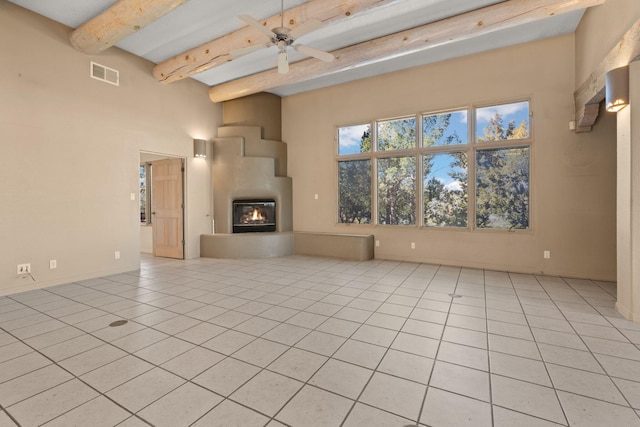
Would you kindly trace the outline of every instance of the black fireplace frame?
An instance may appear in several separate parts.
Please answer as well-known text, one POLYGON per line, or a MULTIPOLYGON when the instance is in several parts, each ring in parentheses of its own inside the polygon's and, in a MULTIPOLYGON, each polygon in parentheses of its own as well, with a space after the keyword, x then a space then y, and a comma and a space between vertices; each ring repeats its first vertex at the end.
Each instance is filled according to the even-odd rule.
POLYGON ((232 201, 232 233, 271 232, 276 232, 276 202, 272 199, 240 199, 232 201), (271 210, 273 218, 266 223, 260 224, 245 224, 237 222, 238 214, 237 209, 245 206, 262 206, 271 210))

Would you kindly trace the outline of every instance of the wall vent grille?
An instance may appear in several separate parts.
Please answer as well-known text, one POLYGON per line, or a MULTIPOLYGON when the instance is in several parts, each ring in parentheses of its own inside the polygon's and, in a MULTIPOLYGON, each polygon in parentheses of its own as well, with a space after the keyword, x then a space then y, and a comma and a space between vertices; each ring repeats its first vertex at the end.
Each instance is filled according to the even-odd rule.
POLYGON ((119 71, 105 66, 94 62, 91 62, 90 76, 95 79, 114 85, 119 86, 119 71))

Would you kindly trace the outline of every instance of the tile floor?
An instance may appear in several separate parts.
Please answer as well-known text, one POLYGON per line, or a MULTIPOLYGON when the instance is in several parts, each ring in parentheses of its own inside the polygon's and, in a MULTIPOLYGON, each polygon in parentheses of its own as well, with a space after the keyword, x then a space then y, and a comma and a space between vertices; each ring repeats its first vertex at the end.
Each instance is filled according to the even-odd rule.
POLYGON ((0 426, 225 426, 342 426, 346 427, 465 426, 640 426, 640 325, 623 320, 614 310, 615 283, 610 283, 386 261, 354 262, 298 256, 263 260, 225 260, 201 259, 182 261, 143 257, 139 271, 0 297, 0 426), (108 326, 121 318, 129 321, 121 326, 108 326))

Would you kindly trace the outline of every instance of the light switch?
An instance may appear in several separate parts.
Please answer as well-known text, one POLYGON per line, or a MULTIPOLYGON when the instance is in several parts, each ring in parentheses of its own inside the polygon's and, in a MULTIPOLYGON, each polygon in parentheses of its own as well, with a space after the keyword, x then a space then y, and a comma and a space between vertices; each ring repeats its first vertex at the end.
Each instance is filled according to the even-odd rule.
POLYGON ((132 193, 134 192, 130 193, 130 200, 135 201, 136 199, 136 193, 132 193))

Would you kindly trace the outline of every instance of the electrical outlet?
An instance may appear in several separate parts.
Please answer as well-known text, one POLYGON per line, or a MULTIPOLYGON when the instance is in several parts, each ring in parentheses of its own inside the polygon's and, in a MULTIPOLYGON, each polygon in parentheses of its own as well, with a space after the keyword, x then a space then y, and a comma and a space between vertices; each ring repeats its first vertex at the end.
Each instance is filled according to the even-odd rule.
POLYGON ((415 249, 416 247, 415 242, 411 242, 411 249, 415 249))
POLYGON ((543 253, 544 259, 550 259, 551 255, 550 257, 550 251, 544 251, 543 253))
POLYGON ((380 247, 380 242, 379 240, 375 240, 375 245, 376 247, 380 247))
POLYGON ((319 199, 319 195, 317 193, 314 195, 314 199, 317 200, 319 199))
POLYGON ((56 269, 57 267, 57 260, 51 260, 49 261, 50 269, 56 269))
POLYGON ((30 263, 27 263, 23 264, 18 264, 17 267, 17 275, 23 275, 31 273, 31 265, 30 263))
POLYGON ((120 259, 120 251, 115 251, 114 256, 114 257, 116 260, 120 259))

